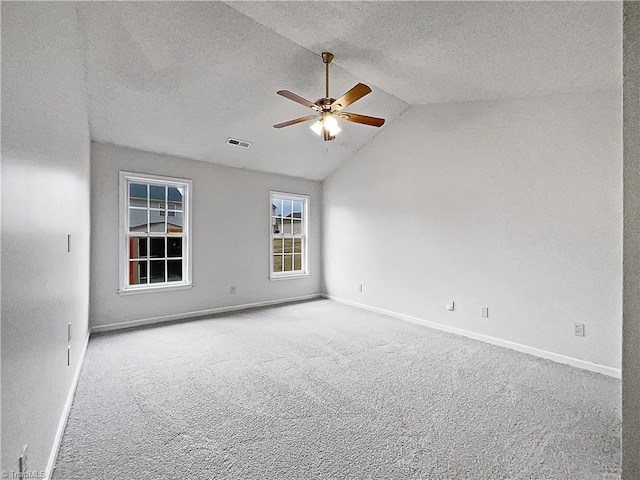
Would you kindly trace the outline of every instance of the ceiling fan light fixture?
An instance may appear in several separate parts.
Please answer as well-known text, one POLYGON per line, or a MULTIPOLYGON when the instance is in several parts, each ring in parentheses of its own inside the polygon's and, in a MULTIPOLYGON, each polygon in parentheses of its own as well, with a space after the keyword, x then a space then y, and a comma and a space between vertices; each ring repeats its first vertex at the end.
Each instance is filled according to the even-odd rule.
POLYGON ((310 126, 310 129, 319 136, 323 134, 323 130, 326 130, 332 138, 342 131, 341 130, 335 117, 327 115, 316 122, 310 126))
POLYGON ((328 130, 330 135, 334 136, 341 132, 341 130, 335 117, 331 116, 332 115, 327 115, 324 120, 324 128, 328 130))
POLYGON ((323 126, 323 120, 321 119, 319 120, 310 126, 311 130, 318 135, 320 135, 322 134, 323 126))

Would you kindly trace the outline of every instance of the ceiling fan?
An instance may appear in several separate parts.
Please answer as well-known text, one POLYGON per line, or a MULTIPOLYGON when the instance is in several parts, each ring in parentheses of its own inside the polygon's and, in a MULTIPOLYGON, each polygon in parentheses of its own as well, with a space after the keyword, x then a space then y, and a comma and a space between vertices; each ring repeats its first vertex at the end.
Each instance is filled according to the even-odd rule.
POLYGON ((317 100, 313 103, 287 90, 281 90, 276 93, 313 110, 314 114, 274 125, 276 129, 316 119, 318 119, 310 128, 319 135, 323 135, 324 141, 332 141, 341 130, 338 125, 338 119, 371 126, 380 127, 385 123, 384 119, 342 111, 343 109, 368 94, 372 91, 367 85, 359 83, 337 99, 331 98, 329 94, 329 65, 335 56, 328 52, 322 52, 322 58, 326 68, 326 96, 317 100))

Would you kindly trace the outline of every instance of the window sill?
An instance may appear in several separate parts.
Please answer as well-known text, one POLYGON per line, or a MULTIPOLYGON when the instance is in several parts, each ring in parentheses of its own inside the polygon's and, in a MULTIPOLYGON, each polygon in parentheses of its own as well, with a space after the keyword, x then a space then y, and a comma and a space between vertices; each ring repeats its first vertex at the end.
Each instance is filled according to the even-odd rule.
POLYGON ((279 275, 270 275, 269 280, 273 281, 288 280, 306 278, 310 277, 311 275, 307 273, 303 273, 305 274, 301 274, 279 275))
POLYGON ((193 288, 193 284, 180 284, 178 285, 165 285, 150 287, 141 288, 123 289, 118 290, 117 293, 122 296, 153 293, 169 291, 184 290, 193 288))

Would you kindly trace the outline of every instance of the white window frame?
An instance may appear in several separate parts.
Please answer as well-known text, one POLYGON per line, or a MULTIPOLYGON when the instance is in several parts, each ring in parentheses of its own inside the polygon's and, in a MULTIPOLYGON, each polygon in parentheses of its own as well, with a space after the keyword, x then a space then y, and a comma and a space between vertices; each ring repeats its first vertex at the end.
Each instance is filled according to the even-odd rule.
MULTIPOLYGON (((119 295, 126 295, 185 289, 192 288, 192 267, 191 202, 193 187, 192 181, 188 179, 120 171, 119 176, 119 281, 119 295), (136 285, 128 285, 129 259, 129 224, 130 220, 129 211, 129 183, 138 183, 160 185, 172 187, 184 187, 183 202, 182 264, 182 281, 136 285)), ((146 275, 151 275, 149 270, 146 275)), ((165 204, 169 203, 167 198, 165 204)))
MULTIPOLYGON (((270 191, 269 202, 269 270, 269 280, 280 280, 301 278, 310 276, 309 265, 309 226, 310 196, 301 194, 297 194, 277 191, 270 191), (273 242, 274 236, 272 219, 273 215, 272 209, 276 197, 287 200, 302 201, 302 271, 280 272, 273 272, 273 242)), ((287 237, 283 233, 282 238, 299 238, 292 233, 287 237)))

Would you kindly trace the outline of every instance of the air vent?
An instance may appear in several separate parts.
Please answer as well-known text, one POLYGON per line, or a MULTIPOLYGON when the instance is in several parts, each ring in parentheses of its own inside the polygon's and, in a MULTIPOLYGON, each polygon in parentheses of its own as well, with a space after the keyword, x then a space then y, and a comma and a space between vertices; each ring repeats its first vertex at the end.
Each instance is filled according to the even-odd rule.
POLYGON ((249 147, 253 144, 250 142, 241 140, 230 137, 228 137, 226 144, 246 149, 251 148, 249 147))

